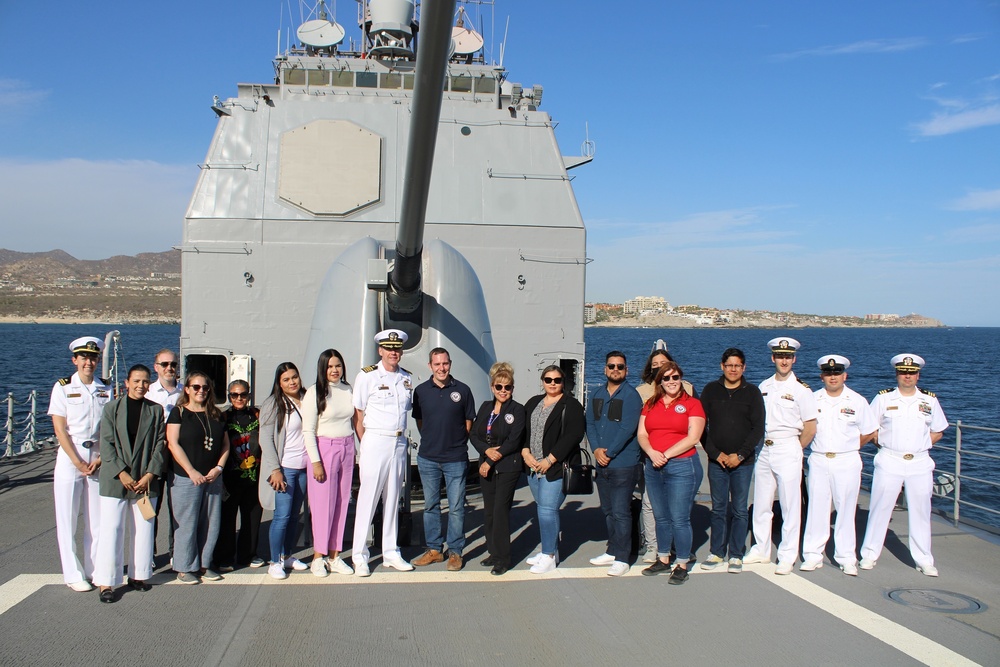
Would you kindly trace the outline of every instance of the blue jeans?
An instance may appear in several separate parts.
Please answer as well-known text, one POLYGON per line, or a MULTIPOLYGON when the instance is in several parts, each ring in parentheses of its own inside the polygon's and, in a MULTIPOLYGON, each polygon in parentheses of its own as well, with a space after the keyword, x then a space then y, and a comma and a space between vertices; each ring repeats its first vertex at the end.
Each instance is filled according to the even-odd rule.
POLYGON ((200 569, 212 567, 214 554, 221 523, 221 515, 223 482, 220 475, 214 482, 195 486, 188 477, 172 474, 169 482, 172 501, 174 534, 173 569, 180 573, 197 573, 200 569))
POLYGON ((712 554, 723 558, 727 558, 727 535, 728 537, 728 558, 742 558, 745 553, 748 528, 748 503, 750 483, 753 475, 753 465, 748 463, 741 465, 734 469, 725 468, 714 462, 709 462, 708 472, 712 501, 711 530, 710 549, 712 554), (732 515, 731 526, 727 529, 730 511, 732 515))
POLYGON ((638 464, 622 467, 596 467, 596 483, 602 510, 605 516, 608 538, 606 552, 614 557, 616 561, 628 563, 631 550, 632 524, 631 508, 632 494, 638 476, 639 468, 638 464))
POLYGON ((426 547, 440 551, 443 549, 440 502, 441 498, 441 481, 443 476, 445 482, 448 501, 448 519, 447 544, 450 551, 461 555, 466 542, 464 528, 467 462, 463 461, 440 463, 418 456, 417 461, 418 469, 423 487, 424 499, 423 519, 426 547))
POLYGON ((693 538, 690 518, 696 491, 702 480, 703 472, 698 454, 689 457, 670 459, 667 464, 658 469, 654 468, 650 460, 646 459, 644 473, 656 524, 656 531, 658 555, 666 559, 672 542, 679 557, 691 554, 693 538))
POLYGON ((562 486, 562 478, 550 481, 543 476, 528 474, 528 484, 536 504, 540 535, 542 552, 548 555, 556 555, 558 551, 558 539, 560 530, 559 509, 566 498, 562 486))
POLYGON ((282 466, 281 469, 287 489, 283 492, 275 491, 275 507, 269 530, 269 536, 271 559, 272 563, 283 563, 284 559, 290 556, 294 550, 297 537, 299 514, 305 497, 307 481, 307 469, 295 469, 282 466))

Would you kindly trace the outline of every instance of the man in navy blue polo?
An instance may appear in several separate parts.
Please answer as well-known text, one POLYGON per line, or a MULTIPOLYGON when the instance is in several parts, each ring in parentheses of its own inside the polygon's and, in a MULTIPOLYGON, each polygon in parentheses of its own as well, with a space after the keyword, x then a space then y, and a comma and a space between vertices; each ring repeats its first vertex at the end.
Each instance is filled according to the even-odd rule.
POLYGON ((476 413, 473 395, 469 387, 451 376, 451 360, 448 351, 443 348, 435 348, 430 352, 428 365, 432 374, 431 378, 416 387, 413 394, 412 414, 421 435, 421 444, 418 451, 417 462, 424 493, 424 510, 423 517, 426 551, 411 562, 415 566, 425 566, 445 560, 440 505, 442 476, 445 482, 449 506, 447 535, 448 557, 447 570, 460 571, 463 565, 462 553, 465 545, 464 527, 466 479, 468 460, 467 444, 469 431, 476 413))

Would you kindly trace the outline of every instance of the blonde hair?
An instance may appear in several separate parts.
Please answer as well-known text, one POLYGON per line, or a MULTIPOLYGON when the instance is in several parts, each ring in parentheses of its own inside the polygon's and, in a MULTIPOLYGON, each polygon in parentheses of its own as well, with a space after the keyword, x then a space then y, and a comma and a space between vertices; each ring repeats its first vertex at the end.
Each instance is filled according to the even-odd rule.
POLYGON ((501 361, 493 364, 489 370, 490 384, 494 383, 499 378, 504 378, 513 382, 514 378, 514 370, 511 364, 505 361, 501 361))

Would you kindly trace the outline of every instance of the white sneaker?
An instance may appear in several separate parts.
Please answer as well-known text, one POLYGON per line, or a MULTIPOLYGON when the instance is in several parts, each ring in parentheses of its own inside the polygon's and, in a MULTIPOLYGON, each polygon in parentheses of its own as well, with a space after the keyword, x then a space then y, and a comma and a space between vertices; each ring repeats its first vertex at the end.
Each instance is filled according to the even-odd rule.
POLYGON ((389 567, 391 567, 399 571, 410 571, 414 569, 414 566, 397 554, 383 554, 383 564, 389 567))
POLYGON ((938 577, 939 573, 936 567, 932 565, 927 565, 923 566, 916 566, 917 571, 927 576, 934 577, 938 577))
POLYGON ((757 552, 752 550, 746 554, 742 560, 744 564, 769 563, 770 559, 766 559, 757 552))
POLYGON ((858 576, 858 568, 857 564, 853 563, 841 565, 841 568, 844 574, 850 576, 858 576))
POLYGON ((265 565, 266 563, 262 558, 256 557, 250 562, 249 567, 252 568, 259 568, 265 565))
POLYGON ((314 576, 323 578, 329 575, 324 557, 314 557, 310 564, 311 571, 314 576))
POLYGON ((557 565, 555 557, 542 553, 541 552, 535 564, 530 568, 530 572, 536 574, 543 574, 554 570, 557 565))
POLYGON ((354 569, 349 565, 339 556, 338 556, 331 560, 327 559, 327 566, 331 572, 332 572, 344 575, 350 575, 354 574, 354 569))
POLYGON ((268 568, 268 574, 273 578, 277 580, 283 580, 288 578, 288 574, 281 563, 272 563, 268 568))
POLYGON ((297 571, 306 571, 310 567, 298 559, 294 557, 289 557, 284 560, 284 565, 283 565, 286 570, 289 569, 297 571))
POLYGON ((801 563, 799 570, 801 571, 810 572, 819 569, 823 567, 823 560, 809 560, 801 563))
POLYGON ((877 561, 871 560, 863 557, 859 564, 860 570, 870 570, 874 569, 877 561))
POLYGON ((734 557, 729 559, 728 566, 728 573, 738 574, 742 572, 743 564, 742 559, 734 557))
POLYGON ((541 556, 543 555, 542 552, 539 552, 526 559, 527 564, 532 566, 536 564, 541 556))
POLYGON ((717 566, 726 562, 725 559, 714 554, 710 554, 708 558, 700 564, 700 568, 704 570, 714 570, 717 566))
POLYGON ((368 564, 365 562, 354 562, 354 572, 355 576, 362 577, 368 577, 371 573, 368 564))
POLYGON ((608 576, 618 577, 626 574, 630 569, 630 565, 627 563, 619 561, 614 561, 611 565, 607 572, 608 576))
POLYGON ((603 553, 602 555, 589 559, 590 564, 597 566, 607 566, 615 563, 615 557, 607 553, 603 553))
POLYGON ((793 562, 779 562, 776 567, 775 572, 776 575, 787 575, 791 573, 793 569, 793 562))
POLYGON ((88 592, 94 589, 94 587, 91 583, 86 580, 82 580, 80 581, 67 584, 68 587, 77 592, 88 592))

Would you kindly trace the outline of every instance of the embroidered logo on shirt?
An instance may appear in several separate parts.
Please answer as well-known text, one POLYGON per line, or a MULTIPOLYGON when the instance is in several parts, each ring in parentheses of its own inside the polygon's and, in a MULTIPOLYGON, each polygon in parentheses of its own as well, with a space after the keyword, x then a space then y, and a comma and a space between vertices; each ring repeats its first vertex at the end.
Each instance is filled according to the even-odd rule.
POLYGON ((682 405, 676 405, 674 409, 676 413, 681 414, 683 414, 687 412, 686 406, 682 405))
POLYGON ((515 419, 513 414, 509 413, 505 415, 504 420, 508 425, 513 424, 514 420, 515 419))
POLYGON ((455 391, 450 394, 450 396, 451 400, 456 403, 460 402, 461 398, 461 394, 459 392, 455 391))

